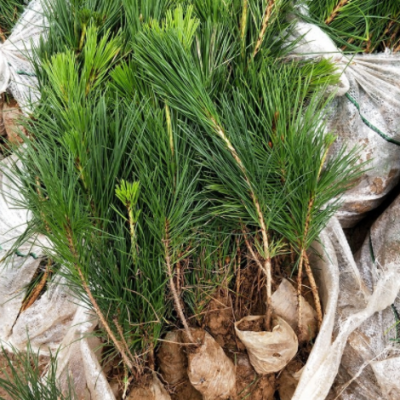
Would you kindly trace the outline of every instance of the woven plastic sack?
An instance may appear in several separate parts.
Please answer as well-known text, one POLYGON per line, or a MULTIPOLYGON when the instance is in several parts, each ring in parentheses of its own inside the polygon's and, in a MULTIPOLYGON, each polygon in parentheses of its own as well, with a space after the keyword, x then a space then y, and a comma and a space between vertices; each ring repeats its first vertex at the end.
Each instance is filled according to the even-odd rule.
POLYGON ((10 36, 2 45, 0 42, 0 94, 9 90, 17 101, 25 114, 29 113, 31 109, 31 105, 38 101, 39 97, 39 93, 37 89, 37 80, 35 76, 34 70, 29 60, 32 55, 32 49, 38 45, 40 38, 45 32, 48 24, 44 14, 42 0, 34 0, 29 3, 18 22, 14 27, 10 36))
POLYGON ((336 96, 327 112, 327 131, 335 133, 339 137, 331 149, 333 155, 344 145, 350 150, 356 147, 360 148, 360 162, 369 161, 368 168, 354 188, 345 193, 343 206, 337 215, 343 226, 350 227, 360 220, 365 213, 378 206, 386 195, 390 192, 399 181, 400 169, 400 55, 388 53, 348 56, 344 56, 329 37, 319 27, 297 20, 291 41, 299 40, 298 45, 293 52, 291 57, 300 59, 323 58, 332 60, 337 67, 338 72, 342 72, 339 86, 331 89, 336 91, 336 96))
POLYGON ((57 373, 59 381, 63 387, 67 387, 69 378, 73 383, 76 394, 79 399, 104 400, 115 400, 115 397, 109 384, 102 371, 98 357, 101 347, 99 340, 91 335, 98 322, 96 317, 91 314, 82 304, 77 309, 69 330, 67 334, 62 341, 57 359, 58 364, 57 373))
POLYGON ((79 398, 90 398, 94 400, 114 400, 115 398, 98 362, 92 338, 87 337, 97 324, 97 320, 87 313, 86 309, 78 304, 76 299, 65 284, 65 279, 56 274, 53 278, 44 294, 36 300, 30 308, 22 311, 27 286, 32 280, 39 269, 44 256, 43 251, 44 246, 49 248, 50 244, 44 237, 38 237, 35 243, 27 243, 11 256, 6 258, 19 236, 25 232, 30 215, 26 210, 15 208, 14 203, 19 195, 15 188, 15 183, 9 180, 8 175, 16 159, 12 156, 0 161, 0 319, 0 340, 5 347, 25 350, 29 341, 33 349, 43 355, 48 355, 50 350, 54 353, 60 350, 57 360, 59 366, 58 371, 60 382, 65 385, 71 379, 79 398))
MULTIPOLYGON (((292 400, 312 400, 335 399, 337 388, 336 376, 343 365, 347 357, 352 358, 357 371, 364 367, 362 363, 348 352, 348 343, 357 333, 361 326, 365 326, 376 332, 382 331, 381 321, 376 321, 381 312, 394 303, 400 289, 400 274, 398 265, 387 265, 385 269, 376 274, 375 284, 371 291, 368 291, 364 282, 365 276, 364 271, 358 269, 339 223, 336 219, 333 219, 320 237, 328 257, 338 258, 339 271, 335 274, 335 284, 329 289, 338 291, 337 303, 335 307, 336 313, 330 314, 325 311, 324 324, 328 317, 330 332, 327 331, 323 325, 307 363, 304 368, 301 378, 292 400), (331 243, 330 248, 326 245, 331 243)), ((326 292, 326 280, 319 281, 321 294, 326 292)), ((356 390, 352 397, 345 397, 342 399, 363 399, 356 390)), ((378 399, 381 397, 365 397, 369 399, 378 399)), ((321 247, 318 251, 324 251, 321 247)), ((324 305, 324 295, 322 299, 324 305)))
POLYGON ((351 312, 363 306, 384 277, 393 275, 393 281, 388 284, 384 291, 391 291, 393 285, 392 299, 386 306, 372 316, 356 330, 349 337, 336 381, 332 390, 331 399, 338 398, 344 400, 350 400, 355 393, 358 400, 376 399, 395 400, 399 399, 400 387, 399 373, 400 369, 400 354, 398 346, 394 345, 394 339, 400 339, 398 322, 400 307, 398 270, 400 265, 400 196, 392 204, 373 225, 356 259, 361 276, 364 296, 353 297, 355 280, 348 279, 341 285, 346 297, 342 297, 342 306, 338 308, 338 324, 351 312))

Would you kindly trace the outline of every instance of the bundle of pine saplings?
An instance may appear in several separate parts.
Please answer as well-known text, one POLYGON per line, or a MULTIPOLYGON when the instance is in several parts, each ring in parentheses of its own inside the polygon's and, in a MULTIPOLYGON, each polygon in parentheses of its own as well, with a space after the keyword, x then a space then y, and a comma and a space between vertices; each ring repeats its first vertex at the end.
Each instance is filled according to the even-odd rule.
POLYGON ((383 0, 324 0, 320 1, 312 0, 304 0, 305 5, 309 7, 309 15, 307 19, 311 22, 319 26, 331 36, 338 46, 338 47, 347 52, 362 52, 367 53, 382 52, 386 49, 396 52, 400 50, 400 5, 399 1, 383 0))
POLYGON ((249 1, 245 0, 123 0, 119 1, 53 0, 46 3, 50 32, 33 57, 41 98, 30 117, 24 121, 23 146, 10 147, 19 161, 14 172, 23 200, 18 204, 33 213, 24 240, 43 234, 49 239, 47 268, 38 281, 37 295, 45 286, 42 280, 51 279, 55 270, 64 275, 78 297, 96 314, 100 324, 96 333, 103 341, 102 363, 110 381, 116 383, 119 398, 142 399, 238 399, 270 393, 272 399, 277 388, 275 376, 291 362, 294 373, 304 366, 324 317, 308 251, 340 203, 340 196, 360 175, 356 152, 342 150, 333 159, 328 153, 336 138, 333 133, 325 133, 323 116, 330 99, 325 89, 339 82, 334 66, 327 61, 295 63, 284 61, 292 46, 284 45, 291 28, 287 14, 293 12, 290 0, 249 1), (294 318, 286 316, 282 300, 294 318))

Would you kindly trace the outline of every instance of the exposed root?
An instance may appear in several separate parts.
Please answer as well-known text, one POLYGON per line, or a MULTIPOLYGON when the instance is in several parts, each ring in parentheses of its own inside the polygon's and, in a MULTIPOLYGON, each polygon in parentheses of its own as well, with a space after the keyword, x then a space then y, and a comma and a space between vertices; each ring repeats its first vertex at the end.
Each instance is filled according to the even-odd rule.
POLYGON ((298 269, 297 282, 297 287, 298 307, 298 331, 299 337, 302 333, 302 273, 303 269, 304 255, 305 251, 303 250, 301 251, 298 269))

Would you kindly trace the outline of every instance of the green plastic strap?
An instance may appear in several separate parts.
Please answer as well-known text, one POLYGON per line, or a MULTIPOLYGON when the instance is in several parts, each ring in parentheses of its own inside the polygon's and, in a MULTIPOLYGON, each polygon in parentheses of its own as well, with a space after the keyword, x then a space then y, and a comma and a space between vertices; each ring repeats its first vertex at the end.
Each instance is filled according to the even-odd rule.
POLYGON ((28 254, 24 254, 19 251, 20 250, 16 250, 15 253, 18 257, 23 257, 25 258, 30 256, 36 260, 37 258, 38 260, 38 256, 34 253, 32 252, 28 254))
MULTIPOLYGON (((31 252, 28 254, 24 254, 22 253, 18 250, 16 250, 15 253, 18 257, 23 257, 25 258, 30 256, 36 260, 37 258, 38 260, 38 256, 35 253, 31 252)), ((0 250, 4 250, 3 249, 1 245, 0 243, 0 250)))
POLYGON ((397 145, 400 146, 400 142, 390 137, 386 134, 382 132, 382 131, 367 120, 361 113, 360 107, 356 100, 351 96, 347 93, 345 95, 349 100, 357 109, 362 120, 367 126, 375 132, 379 134, 382 138, 389 142, 397 145))
POLYGON ((17 74, 22 75, 33 77, 36 77, 36 74, 23 71, 17 71, 17 74))
MULTIPOLYGON (((399 341, 400 337, 400 316, 394 304, 391 305, 391 306, 396 322, 396 336, 395 341, 399 341)), ((371 234, 369 234, 369 245, 371 258, 374 264, 375 264, 376 260, 372 242, 371 234)))

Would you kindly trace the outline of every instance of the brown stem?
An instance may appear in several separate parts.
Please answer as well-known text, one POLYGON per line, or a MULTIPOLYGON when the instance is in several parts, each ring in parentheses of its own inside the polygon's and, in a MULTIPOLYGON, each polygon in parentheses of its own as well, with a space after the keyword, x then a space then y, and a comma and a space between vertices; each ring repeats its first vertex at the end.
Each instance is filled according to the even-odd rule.
POLYGON ((318 329, 320 329, 321 328, 323 316, 322 311, 320 299, 317 286, 316 283, 312 270, 310 266, 309 259, 307 254, 305 251, 304 256, 304 263, 308 279, 309 279, 310 284, 314 299, 315 306, 317 314, 318 329))
POLYGON ((129 347, 127 342, 126 341, 122 328, 118 322, 118 318, 116 316, 113 321, 117 329, 119 335, 124 346, 131 361, 134 363, 135 361, 132 355, 131 355, 129 347))
POLYGON ((269 0, 268 4, 267 5, 263 16, 262 25, 256 45, 254 49, 252 57, 254 58, 259 51, 260 48, 264 39, 265 34, 272 12, 273 8, 275 4, 275 0, 269 0))
POLYGON ((236 294, 235 309, 237 316, 239 311, 238 305, 239 303, 239 297, 241 282, 241 257, 240 242, 238 237, 236 241, 237 245, 237 252, 236 263, 237 267, 236 278, 236 294))
MULTIPOLYGON (((272 310, 271 306, 272 286, 271 259, 265 259, 263 265, 255 253, 253 249, 246 236, 247 233, 243 230, 244 238, 247 247, 252 257, 256 262, 260 270, 265 274, 267 282, 266 289, 267 289, 266 304, 266 309, 265 326, 267 331, 271 331, 272 310)), ((268 239, 263 238, 263 243, 268 239)))
MULTIPOLYGON (((348 44, 352 44, 354 42, 354 38, 350 38, 347 42, 348 44)), ((343 45, 345 46, 342 46, 341 50, 344 51, 347 47, 347 45, 343 45)))
POLYGON ((6 40, 6 38, 4 32, 1 28, 0 26, 0 39, 3 44, 6 40))
POLYGON ((337 16, 340 12, 342 7, 343 8, 347 3, 349 3, 350 0, 341 0, 337 6, 334 9, 331 14, 325 21, 326 24, 328 25, 333 22, 333 21, 337 16))
MULTIPOLYGON (((300 246, 300 256, 298 276, 297 282, 298 284, 298 329, 301 334, 301 300, 302 278, 302 270, 303 262, 307 264, 306 241, 308 235, 311 218, 312 209, 314 205, 315 196, 314 192, 310 197, 308 205, 307 214, 304 229, 303 236, 303 240, 300 246)), ((310 283, 313 282, 315 287, 315 291, 313 293, 316 305, 317 313, 318 315, 318 308, 320 309, 321 323, 322 325, 322 312, 320 308, 320 300, 317 287, 316 288, 315 280, 310 267, 308 263, 309 271, 311 278, 309 276, 310 283)), ((317 180, 319 180, 322 172, 322 169, 328 155, 330 147, 333 143, 332 141, 326 148, 322 157, 321 160, 320 166, 318 171, 317 180)))
POLYGON ((5 100, 4 97, 5 96, 3 92, 1 95, 0 93, 0 137, 3 136, 7 136, 7 132, 5 127, 3 115, 4 115, 3 112, 5 100))
POLYGON ((165 252, 165 257, 167 268, 168 278, 169 276, 170 287, 173 297, 174 301, 175 309, 184 327, 187 336, 192 343, 195 343, 194 339, 192 335, 183 312, 183 311, 178 294, 176 288, 173 275, 171 260, 169 249, 169 225, 167 220, 165 228, 165 239, 163 240, 164 244, 165 252))
POLYGON ((301 335, 302 333, 302 275, 303 267, 304 255, 305 251, 303 249, 300 255, 300 257, 298 270, 297 283, 297 287, 298 307, 298 334, 301 335))
POLYGON ((301 325, 301 308, 302 298, 301 300, 302 292, 302 271, 304 259, 306 252, 305 245, 305 241, 307 237, 311 218, 311 213, 314 202, 314 196, 312 196, 310 200, 309 199, 307 214, 304 231, 303 241, 300 247, 300 257, 298 270, 297 283, 298 307, 298 328, 300 335, 302 330, 301 325))
POLYGON ((396 42, 397 44, 396 37, 398 36, 400 28, 400 24, 397 24, 397 26, 390 38, 387 47, 391 47, 395 47, 396 42), (393 46, 392 45, 393 43, 393 46))
POLYGON ((72 237, 72 233, 71 229, 68 225, 66 228, 67 234, 67 238, 69 245, 69 249, 75 260, 74 265, 77 270, 83 287, 103 327, 106 331, 108 335, 121 355, 125 364, 126 364, 131 371, 135 371, 133 365, 130 359, 127 355, 122 346, 115 336, 105 318, 97 302, 92 294, 84 276, 81 268, 78 263, 78 255, 75 248, 72 237))

